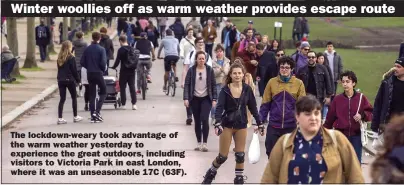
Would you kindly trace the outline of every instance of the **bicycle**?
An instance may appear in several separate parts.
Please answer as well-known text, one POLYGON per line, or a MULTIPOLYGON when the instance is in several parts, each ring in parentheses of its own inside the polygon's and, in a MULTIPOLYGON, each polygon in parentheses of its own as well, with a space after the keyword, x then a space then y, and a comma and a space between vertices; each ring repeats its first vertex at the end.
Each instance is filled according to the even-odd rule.
POLYGON ((170 90, 172 87, 171 96, 173 97, 175 96, 176 84, 175 74, 174 71, 175 65, 175 61, 171 61, 170 64, 171 62, 171 72, 170 70, 167 82, 168 87, 167 88, 166 94, 167 96, 170 94, 170 90))
POLYGON ((148 89, 147 84, 148 83, 147 80, 147 74, 144 72, 148 69, 146 69, 146 65, 142 65, 140 69, 139 67, 138 73, 140 73, 140 83, 142 98, 144 101, 146 98, 146 93, 148 89))

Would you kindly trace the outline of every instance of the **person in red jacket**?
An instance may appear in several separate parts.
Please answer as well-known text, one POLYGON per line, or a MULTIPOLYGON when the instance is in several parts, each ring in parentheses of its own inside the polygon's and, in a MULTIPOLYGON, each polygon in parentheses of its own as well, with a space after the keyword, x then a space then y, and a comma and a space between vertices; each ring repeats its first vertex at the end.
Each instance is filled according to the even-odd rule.
POLYGON ((355 150, 359 160, 361 163, 362 150, 362 146, 360 125, 360 121, 371 121, 373 108, 366 96, 359 92, 356 92, 354 89, 358 81, 356 76, 354 72, 350 71, 347 71, 341 74, 340 78, 344 92, 336 96, 333 100, 330 108, 327 115, 324 125, 325 128, 331 129, 333 128, 342 132, 349 140, 353 146, 355 150))
POLYGON ((252 42, 251 41, 248 45, 247 49, 237 53, 237 57, 238 56, 243 59, 243 64, 247 72, 251 74, 255 84, 256 78, 256 72, 258 64, 258 57, 256 53, 256 44, 252 42))

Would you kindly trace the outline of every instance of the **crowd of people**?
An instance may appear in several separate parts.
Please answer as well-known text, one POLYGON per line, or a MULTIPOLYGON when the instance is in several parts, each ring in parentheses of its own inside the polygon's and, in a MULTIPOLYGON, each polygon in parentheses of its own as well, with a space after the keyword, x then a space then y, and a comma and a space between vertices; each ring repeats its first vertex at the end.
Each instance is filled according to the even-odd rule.
MULTIPOLYGON (((225 22, 225 27, 218 33, 212 19, 206 20, 204 27, 193 18, 185 27, 180 18, 176 18, 174 24, 167 26, 167 18, 157 17, 158 27, 154 26, 150 18, 140 16, 133 25, 133 18, 118 18, 117 30, 121 47, 118 49, 114 63, 111 67, 108 60, 113 60, 114 52, 112 41, 106 34, 108 29, 102 27, 99 32, 92 32, 92 41, 89 45, 84 41, 82 32, 76 32, 77 41, 63 41, 57 62, 60 99, 58 110, 58 124, 68 123, 63 117, 63 106, 66 99, 66 88, 70 92, 73 105, 74 123, 84 119, 77 114, 77 97, 76 86, 84 87, 85 110, 90 110, 91 122, 95 123, 104 121, 100 113, 106 94, 106 87, 103 76, 108 76, 108 68, 116 69, 120 65, 119 81, 122 109, 126 104, 126 88, 128 84, 131 97, 132 110, 136 110, 136 95, 142 93, 139 86, 140 77, 138 72, 138 90, 135 89, 135 76, 137 70, 146 66, 147 82, 152 83, 150 71, 157 47, 157 58, 164 48, 164 67, 165 71, 163 91, 167 90, 168 72, 173 68, 175 72, 175 79, 180 82, 183 92, 184 105, 186 109, 186 125, 190 125, 194 122, 196 141, 195 151, 207 152, 210 125, 214 126, 215 134, 220 137, 219 153, 206 172, 203 183, 212 183, 220 166, 227 160, 231 143, 234 139, 235 145, 234 151, 236 160, 234 184, 242 184, 245 180, 244 172, 245 148, 248 128, 253 126, 255 132, 265 137, 265 149, 269 160, 261 181, 265 183, 315 183, 364 183, 361 167, 362 155, 361 122, 371 122, 371 130, 377 134, 385 132, 384 150, 376 159, 373 165, 374 182, 382 183, 403 182, 403 160, 403 118, 397 117, 404 112, 404 58, 400 57, 394 63, 391 70, 384 75, 373 106, 367 97, 355 88, 359 80, 354 71, 343 70, 343 57, 337 53, 332 42, 327 42, 324 53, 313 51, 308 40, 308 26, 306 18, 295 18, 294 33, 296 33, 296 52, 288 55, 279 41, 260 34, 254 27, 254 21, 248 21, 248 26, 241 32, 228 18, 225 22), (184 64, 181 76, 176 69, 179 60, 184 64), (257 105, 256 94, 262 98, 261 105, 257 105), (218 34, 221 34, 220 44, 215 44, 218 34), (343 92, 338 95, 337 88, 342 88, 343 92), (257 85, 258 93, 254 93, 257 85)), ((47 33, 46 28, 37 27, 36 32, 47 33)))

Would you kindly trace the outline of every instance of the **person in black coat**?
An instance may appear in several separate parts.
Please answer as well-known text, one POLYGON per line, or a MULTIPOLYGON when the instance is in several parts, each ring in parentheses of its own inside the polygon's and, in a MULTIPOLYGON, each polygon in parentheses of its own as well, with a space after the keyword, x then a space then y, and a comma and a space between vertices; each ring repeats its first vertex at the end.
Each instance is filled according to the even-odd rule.
POLYGON ((35 28, 36 41, 36 45, 39 47, 41 62, 44 62, 46 58, 46 50, 47 46, 50 42, 51 34, 49 27, 45 25, 44 21, 42 18, 40 21, 40 25, 35 28))
MULTIPOLYGON (((107 33, 108 32, 106 28, 104 27, 103 26, 100 30, 101 35, 101 39, 99 44, 104 48, 105 48, 107 57, 107 66, 109 66, 109 60, 113 60, 114 58, 114 48, 113 43, 111 39, 107 33)), ((106 76, 108 76, 108 70, 106 70, 104 74, 106 76)))
POLYGON ((258 83, 259 92, 261 97, 263 96, 266 85, 268 83, 269 79, 277 76, 278 74, 278 66, 277 68, 275 53, 270 51, 265 50, 265 45, 262 43, 258 43, 256 47, 256 52, 259 58, 258 59, 257 77, 258 83))
POLYGON ((195 132, 197 139, 198 144, 195 150, 198 151, 207 152, 207 141, 209 133, 209 115, 212 107, 215 107, 217 98, 216 82, 214 72, 212 68, 206 64, 206 55, 204 51, 198 51, 195 56, 196 65, 193 65, 188 71, 185 79, 184 86, 183 100, 186 107, 191 107, 193 113, 195 124, 195 132), (203 145, 202 142, 202 132, 203 134, 203 145))
POLYGON ((58 85, 59 89, 60 99, 58 107, 58 119, 57 124, 66 124, 67 122, 62 115, 63 111, 63 107, 66 99, 66 88, 69 91, 72 99, 73 113, 74 116, 73 121, 76 122, 83 120, 83 118, 77 115, 77 96, 76 87, 80 82, 80 78, 77 72, 75 57, 72 53, 72 49, 73 47, 71 41, 65 41, 62 43, 62 47, 57 60, 57 64, 58 70, 57 77, 58 85))

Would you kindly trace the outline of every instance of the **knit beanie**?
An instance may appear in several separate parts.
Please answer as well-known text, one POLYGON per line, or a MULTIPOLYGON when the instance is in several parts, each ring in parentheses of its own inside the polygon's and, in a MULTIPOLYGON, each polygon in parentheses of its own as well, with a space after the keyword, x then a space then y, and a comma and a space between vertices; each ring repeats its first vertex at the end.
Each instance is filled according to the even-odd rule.
POLYGON ((303 41, 305 42, 302 42, 300 48, 302 49, 306 47, 310 47, 310 45, 307 41, 303 41))
POLYGON ((399 64, 404 67, 404 57, 400 57, 402 58, 398 58, 395 62, 397 64, 399 64))

